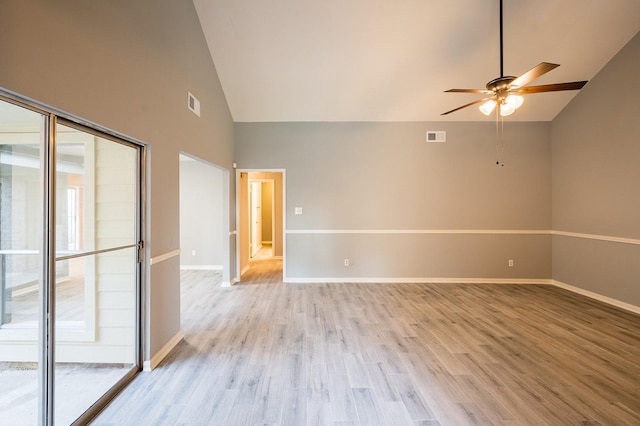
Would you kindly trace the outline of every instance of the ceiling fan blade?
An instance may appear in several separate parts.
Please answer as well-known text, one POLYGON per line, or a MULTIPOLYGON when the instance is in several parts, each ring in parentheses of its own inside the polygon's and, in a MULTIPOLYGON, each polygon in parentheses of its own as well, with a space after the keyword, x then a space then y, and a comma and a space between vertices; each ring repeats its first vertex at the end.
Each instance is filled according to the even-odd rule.
POLYGON ((516 86, 516 88, 521 88, 527 84, 543 75, 559 66, 559 64, 555 64, 543 62, 533 68, 522 75, 518 77, 510 83, 510 86, 516 86))
POLYGON ((589 81, 575 81, 577 82, 572 82, 552 84, 545 85, 531 86, 512 90, 511 93, 519 93, 524 94, 531 93, 552 92, 556 91, 579 90, 589 81))
POLYGON ((447 115, 467 107, 475 105, 481 103, 485 102, 491 99, 492 98, 483 98, 485 99, 480 99, 461 106, 449 111, 443 113, 440 115, 447 115))
POLYGON ((445 92, 454 93, 471 93, 488 94, 493 93, 485 89, 450 89, 445 91, 445 92))

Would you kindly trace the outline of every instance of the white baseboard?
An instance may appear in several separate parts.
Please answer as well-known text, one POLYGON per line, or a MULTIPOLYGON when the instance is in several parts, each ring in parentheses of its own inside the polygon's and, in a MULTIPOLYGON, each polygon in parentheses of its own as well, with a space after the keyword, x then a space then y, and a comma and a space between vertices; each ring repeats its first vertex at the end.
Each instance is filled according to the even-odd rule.
POLYGON ((633 305, 605 296, 564 283, 556 280, 552 280, 551 285, 579 294, 614 306, 640 315, 640 307, 633 305))
POLYGON ((180 270, 205 270, 218 271, 222 271, 224 266, 220 265, 180 265, 180 270))
POLYGON ((250 265, 246 265, 248 266, 245 266, 245 268, 243 268, 240 274, 241 276, 245 274, 250 268, 250 265))
POLYGON ((143 364, 143 371, 150 371, 159 365, 160 363, 173 349, 184 337, 184 334, 181 329, 175 336, 171 339, 149 360, 145 360, 143 364))
POLYGON ((427 278, 423 277, 397 278, 353 277, 309 278, 290 278, 288 277, 282 280, 288 283, 431 283, 442 284, 453 283, 476 284, 532 284, 536 285, 545 284, 551 284, 551 279, 545 279, 487 278, 427 278))

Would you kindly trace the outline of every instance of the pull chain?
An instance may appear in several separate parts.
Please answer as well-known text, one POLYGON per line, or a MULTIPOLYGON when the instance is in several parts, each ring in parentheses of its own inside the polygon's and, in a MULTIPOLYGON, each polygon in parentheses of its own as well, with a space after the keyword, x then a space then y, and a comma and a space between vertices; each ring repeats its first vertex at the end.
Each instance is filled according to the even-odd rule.
POLYGON ((499 113, 499 104, 496 110, 496 165, 504 166, 504 118, 499 113))
POLYGON ((496 165, 500 165, 499 157, 500 159, 499 142, 500 137, 499 124, 499 114, 498 112, 499 108, 499 104, 496 108, 496 121, 495 119, 496 127, 496 165))
POLYGON ((501 132, 500 130, 501 138, 501 158, 502 158, 501 162, 501 166, 504 167, 504 117, 501 116, 500 125, 501 123, 501 132))

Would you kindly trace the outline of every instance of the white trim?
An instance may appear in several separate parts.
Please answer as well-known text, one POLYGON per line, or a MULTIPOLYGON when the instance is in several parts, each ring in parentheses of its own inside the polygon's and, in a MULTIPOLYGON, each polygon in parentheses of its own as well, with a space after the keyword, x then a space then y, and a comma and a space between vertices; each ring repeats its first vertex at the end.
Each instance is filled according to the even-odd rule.
POLYGON ((476 234, 507 235, 556 235, 568 237, 587 239, 628 244, 640 245, 640 239, 618 237, 601 235, 549 230, 474 230, 452 229, 365 229, 361 230, 355 229, 303 229, 299 230, 287 229, 284 234, 463 234, 472 235, 476 234))
POLYGON ((149 360, 144 361, 143 366, 143 371, 150 371, 159 365, 160 363, 173 349, 184 337, 184 333, 181 329, 174 337, 167 342, 163 348, 162 348, 149 360))
POLYGON ((605 296, 596 293, 577 287, 555 280, 551 280, 551 285, 591 298, 616 307, 638 314, 640 314, 640 307, 633 305, 605 296))
POLYGON ((223 265, 180 265, 180 270, 198 270, 217 271, 223 271, 224 268, 223 265))
POLYGON ((486 234, 525 235, 552 235, 553 231, 547 230, 427 230, 407 230, 397 229, 399 230, 388 229, 358 230, 354 229, 355 230, 286 230, 285 234, 486 234))
POLYGON ((519 284, 546 285, 551 284, 551 279, 529 279, 507 278, 445 278, 423 277, 391 278, 387 277, 383 278, 369 277, 327 277, 323 278, 289 278, 284 282, 293 283, 404 283, 419 283, 424 284, 428 283, 439 284, 451 284, 455 283, 472 284, 519 284))
POLYGON ((250 264, 246 265, 248 266, 245 266, 240 273, 240 276, 244 275, 250 268, 250 264))
POLYGON ((602 235, 590 234, 577 233, 561 231, 552 231, 552 235, 557 235, 561 236, 578 238, 596 240, 619 243, 636 245, 640 245, 640 239, 625 238, 619 237, 606 236, 602 235))
POLYGON ((177 249, 170 252, 150 258, 150 265, 153 265, 164 261, 169 259, 180 255, 181 251, 181 249, 177 249))

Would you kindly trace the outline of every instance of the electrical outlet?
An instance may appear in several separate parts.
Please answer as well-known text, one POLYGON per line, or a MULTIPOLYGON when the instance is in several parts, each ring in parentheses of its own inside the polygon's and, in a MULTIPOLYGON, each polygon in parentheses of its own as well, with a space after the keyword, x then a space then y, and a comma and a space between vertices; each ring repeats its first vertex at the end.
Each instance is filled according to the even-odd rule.
POLYGON ((508 262, 508 266, 511 267, 515 266, 514 265, 514 262, 511 258, 508 262))
POLYGON ((196 256, 196 251, 194 248, 191 253, 192 256, 196 256))
POLYGON ((350 259, 344 259, 344 266, 346 267, 351 266, 351 262, 350 259))

